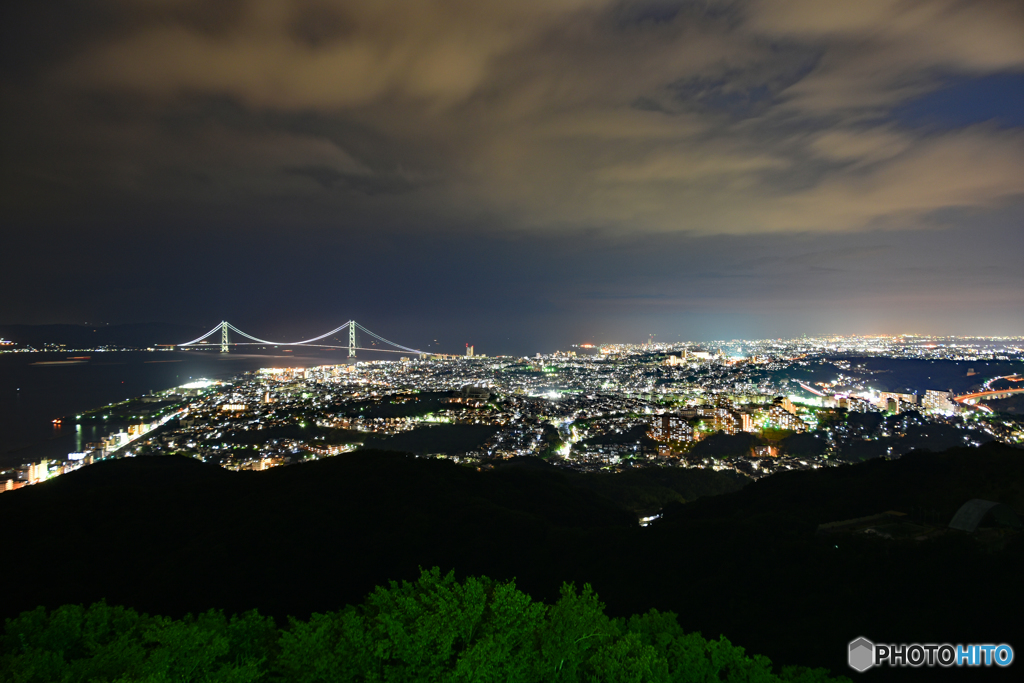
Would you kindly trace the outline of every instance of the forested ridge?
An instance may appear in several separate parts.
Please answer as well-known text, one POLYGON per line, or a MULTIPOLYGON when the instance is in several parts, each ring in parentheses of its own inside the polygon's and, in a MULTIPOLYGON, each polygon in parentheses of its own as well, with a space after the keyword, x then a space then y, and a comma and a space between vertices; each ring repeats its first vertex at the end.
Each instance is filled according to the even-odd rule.
POLYGON ((610 619, 590 586, 562 585, 559 600, 550 606, 535 601, 510 582, 496 582, 484 577, 469 577, 461 582, 435 568, 421 573, 417 580, 378 587, 360 605, 313 615, 307 620, 290 619, 283 629, 255 610, 229 617, 216 609, 174 620, 100 602, 86 607, 70 604, 48 612, 41 607, 8 620, 0 648, 0 675, 13 683, 102 683, 118 681, 196 681, 309 683, 398 681, 533 682, 571 682, 582 681, 657 683, 728 681, 738 683, 839 683, 826 670, 787 666, 775 674, 767 657, 748 654, 722 637, 714 641, 683 632, 673 614, 654 611, 625 618, 610 619))
MULTIPOLYGON (((640 498, 648 483, 692 494, 712 494, 723 482, 641 472, 619 479, 604 476, 586 484, 546 467, 519 467, 483 472, 445 462, 378 452, 353 453, 318 462, 260 472, 231 472, 185 458, 155 457, 100 463, 51 481, 0 495, 0 516, 17 535, 0 568, 0 580, 8 588, 0 607, 5 618, 30 610, 100 602, 176 619, 214 609, 241 615, 254 609, 281 624, 362 604, 367 595, 390 580, 414 581, 423 567, 437 567, 461 581, 480 576, 511 582, 540 603, 556 605, 564 582, 592 586, 606 604, 608 617, 625 619, 654 610, 675 613, 681 630, 713 641, 723 634, 733 643, 770 658, 778 672, 785 666, 826 667, 836 674, 846 672, 845 645, 859 635, 881 642, 1020 642, 1021 627, 1006 616, 1024 610, 1018 575, 1024 559, 1020 534, 1009 535, 998 548, 981 544, 971 534, 946 533, 925 541, 883 539, 862 534, 833 537, 815 533, 819 524, 895 510, 943 527, 962 503, 974 497, 1002 502, 1021 512, 1024 465, 1020 450, 994 444, 820 470, 777 474, 734 491, 667 504, 662 519, 641 529, 635 514, 612 501, 640 498), (998 592, 999 600, 979 599, 977 590, 957 590, 960 585, 998 592)), ((873 670, 872 677, 910 680, 939 672, 873 670)))

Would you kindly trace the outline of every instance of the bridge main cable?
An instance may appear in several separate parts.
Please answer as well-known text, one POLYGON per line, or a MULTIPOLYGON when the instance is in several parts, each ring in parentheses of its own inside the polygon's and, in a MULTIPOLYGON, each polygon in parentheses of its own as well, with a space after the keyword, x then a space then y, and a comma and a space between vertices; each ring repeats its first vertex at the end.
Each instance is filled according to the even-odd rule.
POLYGON ((354 321, 352 321, 357 328, 383 342, 408 352, 415 353, 423 353, 422 351, 404 346, 387 340, 354 321))
POLYGON ((285 345, 302 345, 321 340, 339 332, 349 326, 350 321, 326 333, 310 339, 293 342, 275 342, 259 339, 240 330, 228 322, 229 328, 241 335, 257 342, 262 343, 280 346, 285 345))
POLYGON ((195 344, 207 338, 215 333, 223 327, 224 322, 219 323, 207 333, 191 341, 181 344, 176 345, 178 346, 187 346, 195 344))
POLYGON ((226 323, 227 327, 239 334, 243 336, 253 340, 257 342, 274 345, 288 345, 269 341, 257 338, 244 332, 240 330, 230 323, 226 323))
MULTIPOLYGON (((234 343, 230 345, 246 345, 253 343, 266 344, 276 346, 299 345, 314 345, 313 343, 334 335, 348 328, 352 330, 357 329, 384 343, 392 346, 404 352, 423 354, 423 351, 401 345, 386 339, 368 329, 353 320, 351 320, 328 332, 309 339, 293 342, 275 342, 258 338, 243 331, 226 321, 221 322, 205 334, 191 341, 176 345, 182 347, 193 345, 226 328, 253 341, 249 343, 234 343)), ((385 349, 375 349, 383 351, 385 349)))
POLYGON ((353 321, 349 321, 325 334, 309 339, 302 341, 289 343, 285 345, 299 345, 321 340, 325 338, 341 331, 348 327, 353 321))

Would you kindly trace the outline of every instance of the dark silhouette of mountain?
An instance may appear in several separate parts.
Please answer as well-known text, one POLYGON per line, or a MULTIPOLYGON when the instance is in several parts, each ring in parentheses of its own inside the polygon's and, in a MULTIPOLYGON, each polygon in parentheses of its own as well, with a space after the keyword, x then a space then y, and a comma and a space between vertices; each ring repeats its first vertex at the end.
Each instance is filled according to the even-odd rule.
MULTIPOLYGON (((1024 606, 1018 578, 1024 555, 1020 534, 1006 534, 1001 545, 984 544, 968 533, 950 532, 925 541, 887 539, 863 534, 816 534, 819 524, 895 510, 941 528, 961 504, 973 497, 1002 502, 1021 512, 1024 497, 1024 461, 1021 450, 991 444, 933 454, 923 453, 824 470, 781 473, 730 492, 666 506, 664 518, 643 529, 634 515, 589 489, 614 488, 615 478, 581 485, 576 478, 545 467, 515 466, 482 472, 449 463, 369 450, 266 472, 231 472, 183 458, 139 458, 98 464, 42 484, 0 495, 0 518, 6 522, 10 542, 0 572, 5 590, 3 617, 29 608, 99 600, 172 616, 217 607, 232 613, 254 608, 280 619, 359 603, 377 583, 417 577, 419 566, 517 581, 518 586, 538 599, 554 603, 563 580, 592 584, 613 615, 639 614, 651 608, 675 611, 683 628, 714 638, 720 634, 778 664, 820 665, 845 674, 846 644, 861 635, 877 642, 1019 643, 1022 633, 1016 615, 1024 606)), ((874 678, 933 679, 940 672, 924 669, 873 670, 874 678)))
POLYGON ((53 480, 0 497, 0 515, 11 524, 46 528, 45 533, 28 532, 14 561, 4 565, 2 573, 21 587, 5 602, 5 615, 43 603, 52 605, 101 599, 172 615, 220 604, 230 611, 254 608, 279 616, 337 607, 361 598, 379 582, 413 575, 419 566, 448 566, 473 573, 494 566, 518 567, 530 563, 546 564, 543 541, 550 534, 585 534, 592 528, 635 528, 637 517, 591 492, 570 486, 560 474, 512 471, 483 474, 442 460, 417 459, 389 452, 366 451, 260 473, 232 472, 183 457, 141 458, 103 462, 53 480))
POLYGON ((178 344, 194 338, 209 330, 188 326, 164 323, 141 323, 117 325, 72 325, 66 324, 44 325, 0 325, 0 337, 25 345, 41 348, 45 344, 62 344, 70 348, 93 348, 101 346, 111 346, 125 348, 148 348, 158 344, 178 344))
POLYGON ((753 446, 760 442, 754 434, 743 432, 731 435, 721 432, 717 432, 699 441, 692 449, 689 454, 689 458, 698 459, 707 457, 718 458, 742 456, 749 454, 753 446))
POLYGON ((734 495, 700 501, 697 506, 675 506, 666 511, 666 520, 713 518, 733 514, 738 508, 746 516, 770 513, 795 515, 808 523, 818 524, 887 510, 916 511, 935 520, 948 522, 966 500, 973 497, 985 497, 1002 502, 1015 509, 1024 510, 1024 451, 993 443, 976 449, 967 448, 953 449, 937 454, 924 451, 912 452, 897 460, 873 459, 857 465, 815 470, 795 470, 777 474, 750 484, 734 495))
POLYGON ((691 502, 699 498, 737 491, 752 480, 734 471, 717 472, 712 470, 680 468, 648 468, 640 467, 622 472, 579 473, 575 472, 567 473, 570 483, 593 491, 638 514, 645 515, 655 514, 667 504, 691 502))

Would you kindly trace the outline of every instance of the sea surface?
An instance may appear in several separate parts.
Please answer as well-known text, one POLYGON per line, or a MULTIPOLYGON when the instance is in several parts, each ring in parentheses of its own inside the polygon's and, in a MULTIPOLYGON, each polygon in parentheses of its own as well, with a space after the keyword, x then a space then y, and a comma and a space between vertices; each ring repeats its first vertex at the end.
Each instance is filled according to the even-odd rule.
POLYGON ((145 394, 170 388, 201 378, 222 380, 263 367, 303 367, 346 363, 347 350, 304 350, 300 353, 220 353, 212 351, 167 351, 32 353, 0 353, 0 470, 43 459, 64 460, 68 453, 82 450, 84 445, 124 428, 124 424, 76 425, 73 419, 76 413, 145 394), (52 422, 59 417, 64 419, 60 426, 52 422))

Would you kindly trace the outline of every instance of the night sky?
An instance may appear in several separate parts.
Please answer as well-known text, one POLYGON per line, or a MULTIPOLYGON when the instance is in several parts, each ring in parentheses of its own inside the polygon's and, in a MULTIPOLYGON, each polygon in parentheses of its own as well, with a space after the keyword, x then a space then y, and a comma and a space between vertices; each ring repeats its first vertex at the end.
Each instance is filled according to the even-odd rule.
POLYGON ((46 2, 7 0, 0 13, 2 159, 0 323, 173 322, 209 329, 224 318, 260 337, 296 339, 326 331, 351 318, 395 341, 419 347, 436 338, 456 352, 468 341, 483 353, 552 351, 579 342, 754 338, 830 333, 1024 334, 1024 4, 1017 0, 696 1, 490 0, 127 0, 46 2))

